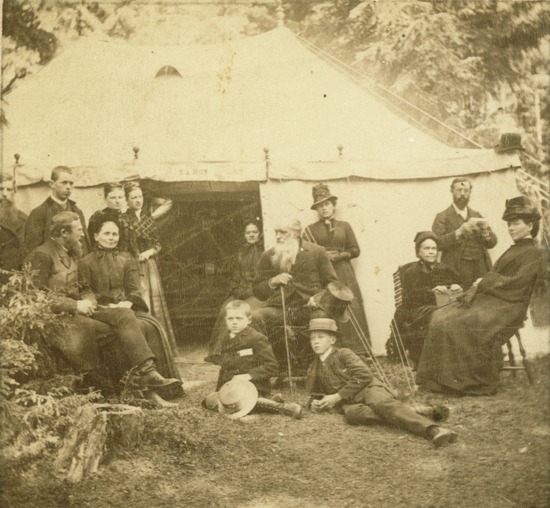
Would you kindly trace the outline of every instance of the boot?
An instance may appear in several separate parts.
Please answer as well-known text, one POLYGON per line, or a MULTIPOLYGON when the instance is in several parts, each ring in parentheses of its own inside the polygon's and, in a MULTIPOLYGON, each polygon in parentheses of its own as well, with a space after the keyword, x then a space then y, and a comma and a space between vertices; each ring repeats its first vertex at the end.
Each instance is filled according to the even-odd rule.
POLYGON ((450 414, 450 410, 447 406, 441 405, 432 406, 428 405, 417 404, 411 406, 411 409, 420 415, 424 416, 433 420, 437 422, 443 422, 447 420, 450 414))
POLYGON ((264 398, 258 398, 255 408, 255 410, 259 410, 260 412, 273 413, 281 413, 291 417, 295 419, 302 419, 302 406, 296 403, 291 403, 277 402, 273 400, 264 398))
POLYGON ((148 359, 139 366, 137 372, 141 379, 141 382, 145 388, 163 388, 174 385, 180 385, 183 383, 179 380, 174 378, 165 378, 158 372, 152 359, 148 359))

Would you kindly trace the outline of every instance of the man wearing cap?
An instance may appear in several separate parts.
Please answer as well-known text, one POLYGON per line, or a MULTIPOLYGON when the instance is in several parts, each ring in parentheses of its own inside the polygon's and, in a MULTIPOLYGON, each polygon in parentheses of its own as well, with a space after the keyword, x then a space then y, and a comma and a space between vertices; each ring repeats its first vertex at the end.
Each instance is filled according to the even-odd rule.
POLYGON ((459 283, 464 290, 468 289, 474 281, 491 269, 491 260, 487 250, 493 248, 497 243, 496 236, 480 213, 467 206, 469 202, 472 189, 471 181, 465 177, 454 178, 451 184, 451 191, 453 202, 450 207, 436 215, 432 228, 439 241, 439 246, 442 253, 441 261, 456 271, 459 276, 459 283))
MULTIPOLYGON (((263 307, 252 311, 252 327, 266 334, 272 344, 275 355, 282 370, 286 364, 286 355, 282 336, 284 323, 295 325, 307 323, 311 309, 319 306, 313 301, 313 296, 323 290, 330 282, 337 281, 336 273, 324 248, 302 240, 302 229, 300 221, 282 218, 275 221, 275 231, 276 245, 262 254, 259 263, 256 280, 253 289, 254 296, 265 303, 263 307), (283 316, 283 294, 286 314, 283 316)), ((295 355, 299 367, 305 367, 304 363, 307 353, 306 344, 295 344, 300 341, 298 335, 294 341, 296 348, 295 355)))
POLYGON ((25 254, 29 254, 32 250, 41 245, 49 239, 51 226, 53 217, 61 212, 72 212, 77 214, 84 230, 84 235, 81 241, 83 247, 82 251, 82 255, 88 255, 91 251, 91 246, 88 235, 83 213, 73 200, 69 199, 74 186, 74 178, 72 170, 68 167, 64 166, 57 166, 52 170, 50 182, 51 194, 41 205, 31 211, 25 229, 24 249, 25 254))
POLYGON ((502 346, 523 323, 535 283, 547 278, 547 256, 545 250, 538 246, 535 239, 539 228, 540 214, 531 201, 523 195, 506 201, 503 218, 507 223, 510 236, 514 243, 495 263, 493 269, 475 281, 459 302, 438 309, 432 314, 417 370, 417 383, 431 390, 474 395, 490 395, 496 391, 502 363, 502 346))
POLYGON ((10 275, 10 271, 19 269, 22 261, 22 248, 24 232, 24 227, 27 217, 23 212, 17 209, 14 203, 15 199, 16 189, 13 176, 1 173, 0 178, 0 285, 8 282, 10 275))
POLYGON ((437 408, 421 406, 415 408, 407 406, 396 399, 386 385, 374 375, 363 361, 351 349, 334 347, 339 332, 335 321, 328 318, 315 318, 310 321, 309 330, 311 347, 316 356, 307 373, 306 388, 311 397, 308 405, 313 413, 328 411, 335 408, 342 411, 347 422, 354 425, 364 425, 387 424, 401 428, 431 440, 436 447, 456 441, 457 433, 442 427, 422 415, 426 414, 439 421, 446 419, 448 415, 448 408, 443 407, 437 408))

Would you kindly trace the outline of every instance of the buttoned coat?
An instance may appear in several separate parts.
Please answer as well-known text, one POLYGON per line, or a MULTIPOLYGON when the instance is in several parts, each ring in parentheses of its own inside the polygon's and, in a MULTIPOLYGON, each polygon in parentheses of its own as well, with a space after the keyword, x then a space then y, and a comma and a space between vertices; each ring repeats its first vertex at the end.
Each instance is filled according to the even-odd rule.
MULTIPOLYGON (((456 239, 455 232, 465 221, 456 211, 452 204, 450 207, 436 215, 432 227, 433 233, 437 236, 439 243, 439 249, 442 251, 441 262, 452 268, 460 274, 460 263, 463 258, 466 244, 464 239, 456 239)), ((483 259, 486 267, 486 271, 490 270, 492 266, 491 260, 487 249, 493 248, 497 243, 497 238, 493 231, 489 229, 490 233, 487 239, 483 238, 478 230, 473 233, 473 238, 481 247, 483 254, 483 259)), ((470 218, 482 218, 483 215, 467 206, 467 220, 470 218)))
POLYGON ((251 382, 256 385, 259 393, 264 396, 270 394, 270 378, 276 376, 278 372, 278 365, 269 342, 265 336, 250 327, 247 327, 231 339, 228 330, 224 333, 221 344, 219 359, 216 361, 221 365, 216 391, 220 389, 223 384, 230 380, 236 375, 247 374, 251 375, 251 382))
POLYGON ((66 211, 49 196, 41 205, 31 211, 28 218, 25 228, 24 251, 27 255, 34 249, 42 244, 49 239, 52 220, 54 216, 63 211, 73 212, 78 215, 83 228, 84 238, 82 239, 83 253, 86 254, 91 251, 91 243, 86 228, 85 219, 83 213, 77 206, 75 202, 69 199, 66 211))
MULTIPOLYGON (((305 241, 301 241, 299 251, 290 272, 292 279, 284 288, 285 296, 285 302, 291 299, 305 304, 311 297, 325 288, 329 282, 338 280, 333 267, 324 248, 305 241)), ((258 268, 258 273, 253 290, 254 296, 265 302, 267 306, 280 307, 282 303, 279 288, 271 288, 268 280, 283 272, 272 265, 273 247, 262 254, 258 268)))
MULTIPOLYGON (((344 403, 361 402, 363 398, 362 391, 366 388, 374 386, 384 386, 383 382, 374 376, 369 368, 354 352, 347 348, 338 348, 334 347, 333 350, 326 359, 324 363, 325 380, 330 384, 333 390, 332 393, 338 393, 344 403)), ((323 393, 320 389, 318 383, 318 372, 321 362, 320 358, 317 356, 308 368, 306 382, 306 390, 308 394, 317 393, 323 393)))

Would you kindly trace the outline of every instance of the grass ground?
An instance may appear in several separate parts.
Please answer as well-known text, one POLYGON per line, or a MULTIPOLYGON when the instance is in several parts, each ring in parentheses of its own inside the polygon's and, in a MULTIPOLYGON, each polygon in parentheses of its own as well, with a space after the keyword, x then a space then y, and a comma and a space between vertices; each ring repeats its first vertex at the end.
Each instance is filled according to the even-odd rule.
MULTIPOLYGON (((514 379, 510 373, 502 373, 502 385, 497 396, 453 398, 438 395, 420 395, 417 400, 449 404, 452 413, 447 425, 459 432, 459 440, 452 445, 437 450, 422 438, 386 426, 366 427, 347 426, 339 414, 306 415, 300 422, 281 415, 252 415, 240 421, 231 421, 201 408, 200 401, 215 385, 217 368, 199 361, 180 365, 184 377, 195 382, 188 384, 188 394, 175 409, 146 410, 146 430, 141 446, 135 449, 116 449, 107 456, 98 473, 75 485, 68 484, 51 469, 50 462, 44 461, 29 468, 21 480, 5 481, 1 505, 16 507, 119 507, 150 508, 173 507, 305 508, 346 507, 547 507, 550 499, 550 460, 549 357, 538 359, 536 365, 537 383, 531 388, 521 372, 514 379)), ((387 364, 387 370, 393 380, 403 379, 400 368, 387 364)), ((283 395, 302 403, 307 397, 301 388, 293 397, 283 388, 283 395)))

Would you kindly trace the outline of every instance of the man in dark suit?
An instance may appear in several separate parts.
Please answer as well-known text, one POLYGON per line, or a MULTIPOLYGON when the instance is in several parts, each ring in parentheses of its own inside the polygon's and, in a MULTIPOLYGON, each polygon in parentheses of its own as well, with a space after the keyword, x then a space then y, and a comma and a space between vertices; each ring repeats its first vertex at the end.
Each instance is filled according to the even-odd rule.
MULTIPOLYGON (((289 325, 306 325, 310 317, 310 311, 317 307, 312 297, 327 287, 329 282, 338 280, 334 269, 324 248, 301 239, 302 229, 300 221, 296 220, 280 220, 275 227, 276 245, 262 254, 259 263, 256 281, 253 287, 254 296, 265 302, 264 306, 252 312, 252 327, 267 335, 272 344, 275 355, 281 368, 286 364, 286 352, 282 341, 284 317, 289 325), (282 294, 284 294, 286 316, 283 316, 283 303, 282 294)), ((309 354, 307 342, 296 335, 294 339, 294 358, 298 367, 304 367, 307 360, 305 356, 309 354)))
POLYGON ((119 343, 125 355, 129 367, 134 368, 144 388, 150 391, 181 383, 178 379, 166 379, 159 374, 154 363, 154 356, 141 330, 131 309, 119 308, 109 308, 98 305, 93 293, 79 285, 77 259, 81 254, 81 241, 85 234, 78 215, 71 212, 61 212, 52 219, 50 237, 44 244, 31 252, 27 259, 34 272, 33 282, 37 288, 51 291, 54 300, 50 309, 55 313, 64 314, 60 317, 65 325, 63 331, 49 339, 51 347, 61 353, 76 371, 95 379, 99 379, 97 372, 100 368, 99 344, 106 338, 114 339, 119 343))
POLYGON ((27 217, 23 212, 17 209, 14 203, 16 190, 14 180, 12 175, 0 174, 0 271, 0 284, 6 283, 9 279, 11 270, 16 270, 20 268, 22 260, 22 249, 24 232, 24 228, 27 217))
POLYGON ((83 256, 91 252, 91 246, 86 227, 83 213, 69 197, 74 186, 74 177, 71 169, 65 166, 57 166, 52 171, 50 185, 53 193, 41 205, 31 211, 25 229, 24 250, 27 255, 34 249, 48 240, 53 217, 61 212, 72 212, 78 215, 84 231, 84 236, 82 240, 83 256))
POLYGON ((469 179, 464 177, 454 178, 451 184, 451 191, 453 198, 453 202, 449 208, 437 214, 432 226, 432 230, 437 237, 442 254, 441 262, 455 270, 459 276, 459 283, 466 291, 473 282, 490 270, 492 265, 487 249, 493 248, 497 243, 496 236, 480 213, 468 207, 472 189, 472 185, 469 179))

